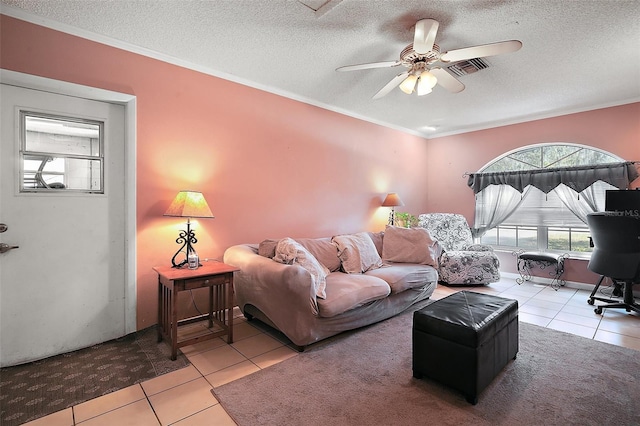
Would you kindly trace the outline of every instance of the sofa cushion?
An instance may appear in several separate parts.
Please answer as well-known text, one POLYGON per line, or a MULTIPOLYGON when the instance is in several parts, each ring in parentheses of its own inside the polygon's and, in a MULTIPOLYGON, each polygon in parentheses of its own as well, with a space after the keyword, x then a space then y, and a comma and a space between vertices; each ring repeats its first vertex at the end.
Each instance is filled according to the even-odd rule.
POLYGON ((330 237, 325 238, 297 238, 294 239, 307 249, 319 262, 325 266, 332 272, 339 271, 341 264, 336 246, 331 241, 330 237))
POLYGON ((386 282, 391 288, 391 293, 394 294, 410 289, 420 287, 430 282, 438 282, 438 274, 436 269, 431 266, 417 264, 403 263, 395 263, 386 265, 381 268, 366 272, 365 275, 378 277, 386 282))
POLYGON ((430 265, 436 267, 438 266, 438 258, 441 252, 438 242, 432 239, 428 231, 422 228, 403 228, 392 226, 387 226, 385 232, 383 243, 383 260, 387 262, 410 263, 430 265))
POLYGON ((311 275, 315 289, 315 293, 318 298, 326 298, 326 277, 330 271, 316 260, 314 256, 304 248, 301 244, 290 238, 283 238, 278 242, 273 259, 274 261, 285 264, 297 264, 307 270, 311 275))
POLYGON ((347 274, 340 272, 332 272, 326 278, 326 299, 317 299, 319 316, 327 318, 335 316, 357 307, 376 300, 385 298, 390 294, 391 290, 388 284, 379 278, 362 274, 347 274))
POLYGON ((331 240, 337 248, 338 256, 341 262, 343 271, 351 274, 356 273, 362 273, 382 266, 382 261, 371 238, 367 232, 363 232, 355 234, 334 236, 331 240))
POLYGON ((465 251, 448 251, 443 253, 440 259, 440 280, 448 284, 480 285, 500 281, 499 258, 491 251, 465 251))

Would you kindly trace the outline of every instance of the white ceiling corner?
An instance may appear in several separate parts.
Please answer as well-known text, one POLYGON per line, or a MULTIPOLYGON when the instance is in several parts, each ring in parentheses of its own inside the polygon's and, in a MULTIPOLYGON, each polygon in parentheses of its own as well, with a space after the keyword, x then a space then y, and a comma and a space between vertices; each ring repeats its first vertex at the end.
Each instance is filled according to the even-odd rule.
POLYGON ((321 13, 323 14, 330 10, 343 0, 296 0, 303 4, 311 9, 317 13, 321 13))

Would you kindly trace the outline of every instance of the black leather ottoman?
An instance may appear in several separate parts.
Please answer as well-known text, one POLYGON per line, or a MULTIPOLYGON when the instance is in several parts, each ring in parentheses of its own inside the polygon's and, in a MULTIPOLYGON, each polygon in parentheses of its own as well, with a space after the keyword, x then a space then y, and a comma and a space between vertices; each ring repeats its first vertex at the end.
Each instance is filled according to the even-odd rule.
POLYGON ((482 390, 488 386, 495 377, 518 352, 518 301, 475 292, 461 291, 439 300, 414 313, 412 338, 413 342, 413 376, 419 379, 424 376, 431 378, 463 393, 467 401, 475 405, 482 390))

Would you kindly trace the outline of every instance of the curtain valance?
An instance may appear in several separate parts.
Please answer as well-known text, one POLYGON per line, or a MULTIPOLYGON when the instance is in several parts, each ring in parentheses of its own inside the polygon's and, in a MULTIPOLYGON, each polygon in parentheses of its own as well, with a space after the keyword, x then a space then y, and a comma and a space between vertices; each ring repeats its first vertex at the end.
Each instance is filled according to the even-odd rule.
POLYGON ((561 183, 579 193, 599 180, 610 184, 620 189, 626 189, 632 181, 636 179, 639 175, 634 162, 624 162, 587 166, 582 166, 561 168, 487 173, 473 173, 468 176, 468 185, 476 194, 490 185, 509 185, 522 193, 527 186, 531 185, 548 194, 561 183))

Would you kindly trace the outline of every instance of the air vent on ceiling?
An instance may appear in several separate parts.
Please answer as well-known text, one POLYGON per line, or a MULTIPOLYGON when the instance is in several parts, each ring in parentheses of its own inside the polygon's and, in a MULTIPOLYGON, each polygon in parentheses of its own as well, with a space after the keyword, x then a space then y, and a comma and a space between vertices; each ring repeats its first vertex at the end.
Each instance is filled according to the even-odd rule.
POLYGON ((458 62, 448 67, 451 72, 457 76, 462 76, 474 73, 480 70, 485 69, 489 67, 488 63, 481 58, 476 58, 458 62))

